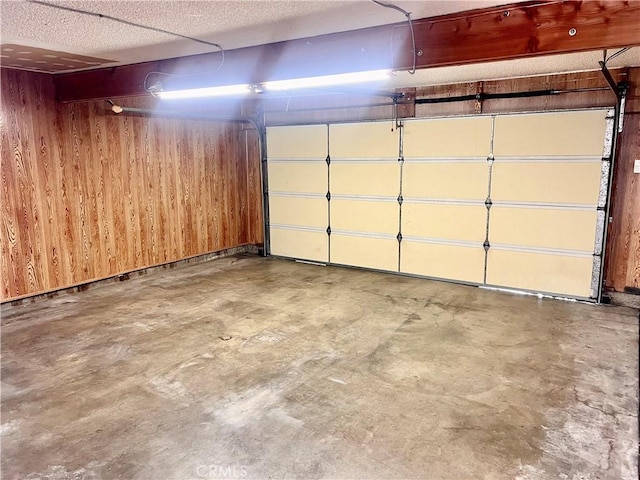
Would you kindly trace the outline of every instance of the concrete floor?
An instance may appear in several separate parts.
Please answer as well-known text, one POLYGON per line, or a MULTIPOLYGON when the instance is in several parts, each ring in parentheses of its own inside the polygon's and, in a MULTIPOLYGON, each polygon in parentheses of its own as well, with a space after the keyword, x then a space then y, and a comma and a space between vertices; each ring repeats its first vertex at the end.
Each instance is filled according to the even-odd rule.
POLYGON ((363 271, 298 264, 288 261, 239 256, 162 272, 54 298, 2 309, 2 479, 197 479, 201 478, 470 479, 636 479, 637 472, 638 311, 619 307, 597 306, 491 292, 475 288, 363 271))

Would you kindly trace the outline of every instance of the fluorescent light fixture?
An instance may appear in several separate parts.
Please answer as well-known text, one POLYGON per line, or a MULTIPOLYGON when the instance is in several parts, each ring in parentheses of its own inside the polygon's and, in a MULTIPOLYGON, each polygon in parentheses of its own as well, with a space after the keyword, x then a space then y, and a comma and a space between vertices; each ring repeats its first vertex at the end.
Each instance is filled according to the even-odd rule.
POLYGON ((183 99, 224 96, 245 95, 253 92, 258 93, 263 90, 270 91, 283 91, 297 89, 307 89, 348 84, 355 84, 387 80, 391 75, 391 70, 373 70, 359 72, 322 76, 291 79, 265 82, 258 85, 241 84, 190 89, 161 91, 161 85, 154 85, 154 94, 162 99, 183 99))
POLYGON ((209 97, 239 95, 249 94, 252 91, 250 85, 246 84, 242 84, 238 85, 232 85, 191 89, 170 91, 161 91, 156 94, 159 97, 163 99, 183 99, 209 97))
POLYGON ((391 70, 374 70, 372 71, 366 71, 323 76, 311 77, 283 80, 264 82, 262 85, 266 91, 277 91, 298 89, 311 88, 318 88, 337 85, 352 84, 371 82, 386 80, 390 77, 391 70))

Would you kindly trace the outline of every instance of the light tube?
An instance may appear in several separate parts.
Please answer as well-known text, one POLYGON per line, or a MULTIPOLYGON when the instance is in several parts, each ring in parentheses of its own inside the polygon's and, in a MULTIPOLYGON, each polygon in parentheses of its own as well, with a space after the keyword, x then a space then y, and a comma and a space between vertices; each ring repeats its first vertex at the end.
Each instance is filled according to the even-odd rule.
POLYGON ((237 85, 232 85, 191 89, 170 91, 162 91, 155 94, 162 99, 184 99, 206 97, 210 97, 232 95, 240 95, 249 94, 251 91, 250 85, 246 84, 241 84, 237 85))
POLYGON ((352 84, 379 81, 388 79, 390 75, 390 70, 374 70, 323 76, 321 76, 263 82, 262 86, 265 90, 272 91, 277 91, 298 89, 323 87, 337 85, 352 84))

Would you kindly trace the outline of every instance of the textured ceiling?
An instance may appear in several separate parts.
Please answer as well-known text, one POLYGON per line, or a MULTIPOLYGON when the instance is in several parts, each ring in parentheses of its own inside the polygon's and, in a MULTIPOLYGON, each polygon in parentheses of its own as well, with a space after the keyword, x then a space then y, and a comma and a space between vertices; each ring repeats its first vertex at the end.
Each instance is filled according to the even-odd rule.
POLYGON ((76 70, 80 68, 93 68, 112 63, 110 59, 105 59, 71 54, 54 50, 31 47, 8 43, 3 43, 0 47, 0 60, 3 66, 19 69, 51 73, 76 70))
MULTIPOLYGON (((53 4, 94 12, 218 43, 226 49, 235 48, 404 21, 404 16, 399 12, 381 7, 367 0, 317 0, 311 1, 289 0, 267 0, 171 1, 157 0, 131 1, 125 0, 47 1, 53 4)), ((21 0, 0 0, 0 39, 2 43, 65 52, 68 58, 95 57, 114 61, 106 65, 126 64, 215 51, 213 47, 172 36, 114 22, 108 19, 83 15, 21 0)), ((470 65, 420 70, 413 76, 401 71, 392 81, 394 86, 430 85, 598 69, 601 52, 582 53, 470 65)), ((469 0, 413 1, 400 0, 392 2, 410 11, 414 19, 515 2, 513 0, 469 0)), ((640 66, 640 48, 634 48, 612 61, 609 67, 640 66)), ((80 70, 97 67, 84 65, 75 69, 67 64, 68 70, 80 70)), ((2 64, 7 65, 7 58, 1 58, 2 64)))
MULTIPOLYGON (((102 14, 221 44, 223 48, 229 49, 405 21, 405 17, 400 12, 381 7, 367 0, 317 0, 311 1, 289 0, 284 1, 272 0, 165 1, 161 0, 131 1, 126 0, 78 1, 46 0, 49 3, 102 14)), ((214 51, 213 47, 132 26, 120 24, 108 19, 83 15, 21 0, 0 0, 0 37, 2 42, 61 51, 73 54, 113 59, 118 63, 134 63, 214 51)), ((507 3, 499 0, 400 1, 392 2, 409 10, 415 19, 507 3)))

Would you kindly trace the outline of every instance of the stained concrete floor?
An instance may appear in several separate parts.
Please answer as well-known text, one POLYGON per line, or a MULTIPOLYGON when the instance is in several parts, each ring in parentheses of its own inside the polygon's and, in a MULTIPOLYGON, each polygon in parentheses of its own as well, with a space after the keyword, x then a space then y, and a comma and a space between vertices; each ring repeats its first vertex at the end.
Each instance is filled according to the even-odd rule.
POLYGON ((598 306, 492 292, 475 288, 371 272, 298 264, 289 261, 240 256, 152 274, 78 293, 2 309, 2 479, 203 479, 223 478, 448 479, 637 479, 638 311, 617 307, 598 306))

